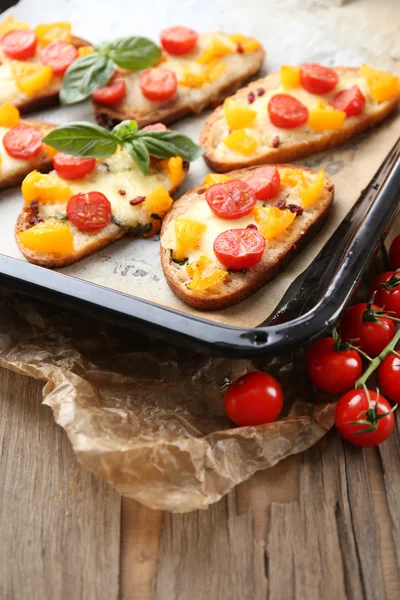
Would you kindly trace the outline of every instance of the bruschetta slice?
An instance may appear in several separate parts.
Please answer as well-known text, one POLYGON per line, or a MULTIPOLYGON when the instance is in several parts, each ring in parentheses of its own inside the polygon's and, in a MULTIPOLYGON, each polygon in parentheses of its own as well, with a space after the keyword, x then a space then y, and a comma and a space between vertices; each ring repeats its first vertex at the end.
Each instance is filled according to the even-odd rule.
POLYGON ((314 64, 304 64, 299 67, 283 66, 279 73, 274 73, 253 83, 225 101, 224 105, 215 110, 205 123, 199 141, 208 150, 204 156, 208 165, 214 170, 221 173, 254 165, 293 161, 344 143, 351 138, 381 122, 396 109, 400 98, 399 77, 363 65, 359 68, 330 68, 314 64))
POLYGON ((277 275, 287 262, 305 246, 322 227, 327 218, 334 195, 334 186, 325 176, 323 170, 318 173, 307 168, 285 165, 271 166, 235 170, 227 175, 207 175, 203 184, 191 190, 176 202, 164 221, 161 233, 161 263, 168 284, 174 293, 186 304, 201 311, 220 310, 234 305, 258 290, 277 275))
POLYGON ((24 113, 56 105, 58 101, 64 73, 74 60, 90 51, 88 42, 71 34, 71 24, 67 22, 51 23, 39 25, 32 30, 27 23, 14 20, 13 17, 7 17, 0 25, 0 104, 7 102, 11 103, 24 113))

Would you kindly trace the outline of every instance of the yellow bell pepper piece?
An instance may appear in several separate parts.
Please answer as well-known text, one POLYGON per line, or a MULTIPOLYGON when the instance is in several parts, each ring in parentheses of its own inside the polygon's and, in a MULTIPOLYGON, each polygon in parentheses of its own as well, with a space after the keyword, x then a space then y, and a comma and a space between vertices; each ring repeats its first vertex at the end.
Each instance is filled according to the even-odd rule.
POLYGON ((229 98, 224 101, 224 112, 225 118, 231 131, 240 129, 244 129, 251 126, 257 115, 257 111, 250 108, 246 105, 242 103, 229 98))
POLYGON ((47 203, 52 204, 56 203, 67 202, 73 194, 72 191, 65 181, 60 178, 54 173, 46 174, 42 174, 35 170, 28 174, 23 181, 21 189, 25 204, 29 205, 33 200, 37 200, 41 203, 47 203))
POLYGON ((87 46, 82 46, 77 49, 79 57, 86 56, 94 53, 95 52, 93 47, 89 45, 87 46))
POLYGON ((277 237, 283 233, 290 225, 294 220, 297 214, 287 209, 280 209, 274 206, 270 207, 255 206, 254 209, 255 219, 261 233, 265 239, 270 240, 277 237))
POLYGON ((8 102, 5 102, 0 108, 0 126, 4 127, 8 127, 10 128, 16 125, 20 122, 20 115, 19 111, 15 106, 8 102))
POLYGON ((34 29, 38 42, 42 47, 47 45, 52 42, 57 41, 65 41, 69 43, 71 42, 71 36, 72 26, 70 22, 53 22, 55 23, 50 23, 38 25, 34 29))
POLYGON ((20 242, 29 249, 41 253, 46 253, 67 255, 74 252, 74 245, 72 232, 68 224, 60 222, 55 219, 49 219, 40 223, 31 228, 18 234, 20 242))
POLYGON ((320 198, 324 188, 325 176, 323 169, 318 172, 313 183, 303 190, 299 192, 302 200, 303 207, 307 207, 311 205, 316 202, 320 198))
POLYGON ((382 102, 397 96, 400 92, 400 86, 399 77, 383 71, 372 68, 365 64, 361 64, 361 73, 366 80, 370 90, 370 92, 374 100, 378 102, 382 102))
POLYGON ((188 219, 175 219, 174 226, 176 241, 176 248, 173 257, 178 260, 182 260, 186 258, 189 251, 198 248, 202 235, 206 229, 206 225, 202 223, 188 219))
POLYGON ((15 20, 12 16, 8 16, 0 25, 0 37, 3 37, 7 33, 16 29, 23 30, 29 30, 30 28, 29 24, 25 22, 15 20))
POLYGON ((300 68, 294 66, 284 65, 280 67, 280 81, 282 86, 286 88, 295 88, 300 86, 300 68))
POLYGON ((337 110, 327 105, 324 107, 318 106, 309 111, 309 126, 316 131, 333 130, 338 130, 342 128, 346 118, 346 113, 343 111, 337 110))
POLYGON ((307 188, 307 182, 303 172, 301 170, 294 168, 290 169, 286 169, 280 173, 281 183, 283 185, 287 185, 293 187, 298 186, 303 189, 307 188))
POLYGON ((255 51, 262 45, 256 39, 249 37, 239 33, 235 34, 229 35, 229 39, 235 44, 240 44, 240 45, 245 53, 250 53, 255 51))
POLYGON ((190 289, 198 291, 203 291, 221 282, 227 275, 227 271, 219 267, 216 263, 205 256, 201 256, 198 260, 187 265, 186 269, 187 273, 192 280, 187 286, 190 289))
POLYGON ((257 141, 253 136, 248 135, 244 129, 237 129, 229 135, 223 139, 224 144, 231 150, 235 152, 239 153, 245 156, 249 156, 255 153, 258 147, 257 141))
POLYGON ((184 87, 199 88, 206 84, 214 81, 219 78, 226 69, 226 65, 222 61, 215 59, 207 65, 199 72, 193 72, 187 64, 184 67, 183 73, 178 83, 184 87))
POLYGON ((208 64, 206 72, 206 82, 211 83, 217 79, 223 74, 226 69, 226 65, 220 59, 215 59, 208 64))
POLYGON ((172 205, 173 201, 168 192, 162 185, 157 185, 150 193, 143 204, 146 208, 152 223, 152 228, 150 232, 143 237, 149 237, 158 232, 161 228, 162 220, 172 205))
POLYGON ((161 167, 163 171, 167 174, 173 187, 177 187, 183 180, 183 159, 179 156, 177 156, 161 161, 161 167))
POLYGON ((232 178, 228 176, 221 174, 217 174, 211 173, 213 174, 207 174, 204 180, 204 184, 207 189, 211 186, 217 184, 225 183, 226 182, 232 180, 232 178))
POLYGON ((54 158, 54 157, 59 151, 52 147, 47 144, 43 143, 43 147, 48 157, 49 157, 52 162, 54 158))
POLYGON ((13 59, 11 66, 15 80, 19 89, 28 95, 36 95, 49 85, 52 79, 53 75, 51 67, 47 65, 45 66, 37 64, 14 60, 13 59))
POLYGON ((197 59, 197 62, 200 64, 205 65, 216 59, 220 58, 228 54, 236 52, 236 44, 228 38, 214 36, 211 40, 209 44, 197 59))

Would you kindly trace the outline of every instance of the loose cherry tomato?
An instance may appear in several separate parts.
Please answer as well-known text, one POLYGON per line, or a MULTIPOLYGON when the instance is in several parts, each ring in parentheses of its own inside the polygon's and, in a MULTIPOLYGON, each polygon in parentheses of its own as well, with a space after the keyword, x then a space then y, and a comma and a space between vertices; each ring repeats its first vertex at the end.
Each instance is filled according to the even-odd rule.
POLYGON ((248 176, 243 179, 247 183, 254 189, 256 198, 258 200, 270 200, 276 197, 280 189, 280 176, 276 167, 270 166, 265 166, 253 170, 248 176))
POLYGON ((220 184, 216 184, 209 187, 206 192, 206 200, 212 211, 219 217, 225 219, 236 219, 242 217, 251 212, 256 202, 255 192, 253 188, 243 180, 233 180, 220 184))
POLYGON ((331 92, 337 84, 339 80, 338 75, 334 69, 315 63, 305 63, 300 66, 300 81, 303 88, 309 92, 315 94, 325 94, 331 92))
POLYGON ((176 92, 178 83, 177 82, 177 78, 174 72, 167 68, 158 67, 145 70, 141 73, 139 82, 142 93, 148 99, 154 101, 165 101, 171 98, 176 92))
POLYGON ((235 229, 226 231, 218 235, 214 242, 213 246, 214 252, 218 260, 227 268, 237 270, 248 269, 260 262, 266 245, 265 239, 257 229, 253 228, 247 228, 243 229, 235 229))
POLYGON ((157 123, 149 125, 148 125, 142 128, 142 131, 164 131, 168 130, 167 126, 162 123, 157 123))
POLYGON ((333 337, 329 337, 320 340, 314 343, 310 348, 307 355, 307 372, 314 385, 325 392, 334 393, 342 393, 351 389, 362 374, 362 362, 359 353, 355 350, 349 348, 345 349, 340 349, 340 341, 338 344, 339 348, 338 350, 333 337))
POLYGON ((359 303, 349 308, 340 322, 340 334, 343 339, 350 341, 371 357, 376 357, 388 344, 393 338, 395 331, 394 324, 376 304, 369 305, 365 303, 359 303))
POLYGON ((7 32, 1 39, 0 44, 5 53, 11 58, 19 60, 25 60, 33 57, 36 51, 37 41, 34 31, 17 29, 7 32))
POLYGON ((382 308, 392 316, 400 319, 400 272, 390 271, 381 274, 376 278, 372 284, 370 292, 372 294, 376 289, 376 294, 374 300, 375 304, 382 308))
POLYGON ((41 152, 43 133, 37 129, 24 123, 19 123, 19 124, 11 128, 6 134, 3 139, 3 144, 5 149, 10 156, 17 159, 23 159, 28 160, 36 156, 41 152))
POLYGON ((400 358, 391 353, 381 363, 378 373, 379 385, 383 393, 391 400, 398 403, 400 402, 400 358))
POLYGON ((79 193, 71 197, 67 204, 67 215, 69 220, 79 229, 85 231, 90 231, 103 228, 111 222, 112 216, 112 209, 109 201, 106 196, 99 192, 92 191, 88 193, 79 193))
POLYGON ((238 426, 253 426, 268 423, 277 419, 283 407, 283 393, 280 385, 276 379, 266 373, 255 371, 242 376, 233 383, 225 394, 224 403, 224 409, 229 418, 238 426))
POLYGON ((334 108, 338 110, 346 112, 347 117, 356 116, 362 113, 364 109, 365 103, 365 98, 360 89, 358 85, 355 85, 350 88, 345 90, 340 91, 333 99, 331 103, 334 108))
POLYGON ((189 53, 196 46, 198 35, 195 30, 182 26, 174 26, 162 30, 160 36, 161 44, 165 51, 173 55, 180 56, 189 53))
POLYGON ((287 94, 275 94, 270 100, 268 104, 268 111, 270 120, 273 125, 280 128, 289 129, 298 127, 306 123, 308 119, 308 111, 307 107, 294 97, 287 94))
POLYGON ((96 164, 96 159, 92 158, 80 158, 59 152, 54 156, 53 163, 54 167, 57 172, 62 178, 71 180, 80 179, 92 172, 96 164))
POLYGON ((335 415, 335 424, 341 436, 356 446, 367 447, 375 446, 386 440, 392 431, 394 426, 394 416, 390 405, 384 397, 372 390, 368 390, 369 400, 366 392, 362 389, 356 389, 348 392, 341 397, 336 406, 335 415), (351 422, 355 421, 365 421, 355 424, 351 422), (378 399, 378 406, 375 405, 378 399))
POLYGON ((390 248, 389 255, 389 259, 390 267, 394 270, 400 269, 400 235, 398 235, 393 241, 390 248))
POLYGON ((125 96, 126 92, 126 87, 125 80, 123 75, 120 71, 116 71, 111 78, 106 86, 97 88, 92 94, 92 99, 96 102, 108 105, 116 103, 120 101, 125 96))
POLYGON ((45 46, 40 52, 40 59, 43 64, 50 66, 53 72, 58 75, 64 74, 67 69, 78 56, 78 52, 75 46, 64 41, 55 41, 45 46))

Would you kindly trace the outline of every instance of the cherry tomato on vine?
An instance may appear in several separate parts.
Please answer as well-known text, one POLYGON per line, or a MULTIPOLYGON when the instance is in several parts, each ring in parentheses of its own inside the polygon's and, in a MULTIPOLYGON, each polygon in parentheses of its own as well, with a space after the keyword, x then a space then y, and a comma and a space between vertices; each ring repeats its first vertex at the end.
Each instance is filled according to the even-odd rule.
POLYGON ((268 423, 277 419, 283 407, 283 393, 280 385, 275 378, 263 372, 255 371, 246 374, 238 378, 229 388, 225 393, 224 404, 225 411, 229 418, 238 426, 253 426, 268 423))
POLYGON ((381 363, 378 373, 379 385, 383 393, 393 401, 396 402, 400 402, 400 358, 394 354, 390 353, 381 363))
POLYGON ((389 260, 390 266, 393 270, 400 269, 400 235, 398 235, 393 241, 390 248, 389 255, 389 260))
POLYGON ((330 337, 319 340, 312 344, 308 352, 306 366, 308 375, 316 387, 328 393, 342 393, 351 389, 362 374, 362 362, 359 353, 355 350, 350 348, 346 348, 343 342, 336 343, 334 337, 330 337), (339 348, 343 344, 343 349, 339 348))
POLYGON ((342 339, 349 341, 354 345, 358 347, 370 357, 377 357, 392 339, 395 332, 395 328, 393 323, 379 306, 375 304, 359 303, 349 308, 340 322, 339 331, 342 339))
POLYGON ((371 287, 371 295, 376 289, 376 294, 374 299, 374 303, 382 308, 396 318, 400 318, 400 271, 396 273, 394 270, 380 274, 374 281, 371 287))
POLYGON ((354 445, 365 447, 371 447, 379 444, 388 438, 392 431, 394 426, 394 420, 393 409, 384 397, 372 390, 356 389, 348 392, 341 397, 336 406, 335 415, 335 423, 340 435, 354 445))

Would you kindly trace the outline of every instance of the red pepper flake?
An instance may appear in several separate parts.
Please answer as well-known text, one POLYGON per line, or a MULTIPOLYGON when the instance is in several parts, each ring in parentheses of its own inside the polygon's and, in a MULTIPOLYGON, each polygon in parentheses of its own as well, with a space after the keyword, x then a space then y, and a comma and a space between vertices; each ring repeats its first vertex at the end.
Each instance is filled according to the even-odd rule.
POLYGON ((258 230, 258 229, 257 225, 253 224, 250 224, 245 228, 249 229, 253 229, 258 230))
POLYGON ((284 199, 282 199, 277 202, 276 207, 280 209, 284 209, 286 206, 286 200, 284 199))
POLYGON ((251 91, 248 95, 248 100, 249 104, 251 104, 255 101, 255 97, 256 98, 254 93, 252 92, 251 91))
POLYGON ((241 54, 244 53, 244 49, 241 43, 239 41, 237 44, 237 52, 241 54))
POLYGON ((260 97, 264 95, 265 93, 265 89, 263 88, 258 88, 257 91, 257 95, 260 97))
POLYGON ((272 141, 272 144, 273 148, 278 148, 280 145, 280 140, 279 136, 275 136, 272 141))
POLYGON ((146 198, 143 196, 137 196, 137 197, 129 201, 129 203, 132 207, 133 206, 139 205, 144 202, 146 198))
POLYGON ((304 210, 301 206, 294 204, 289 204, 287 207, 291 212, 296 214, 300 216, 301 215, 303 214, 304 210))
POLYGON ((120 188, 119 193, 121 196, 125 196, 126 195, 126 191, 122 189, 121 190, 120 188))

